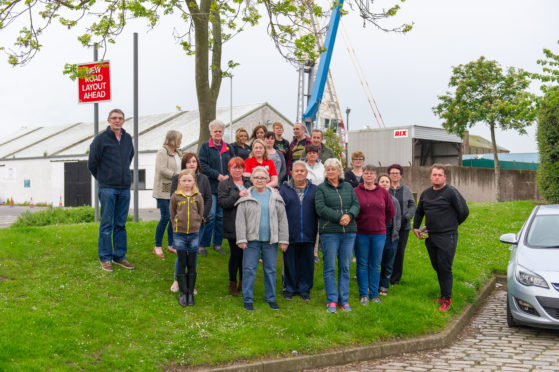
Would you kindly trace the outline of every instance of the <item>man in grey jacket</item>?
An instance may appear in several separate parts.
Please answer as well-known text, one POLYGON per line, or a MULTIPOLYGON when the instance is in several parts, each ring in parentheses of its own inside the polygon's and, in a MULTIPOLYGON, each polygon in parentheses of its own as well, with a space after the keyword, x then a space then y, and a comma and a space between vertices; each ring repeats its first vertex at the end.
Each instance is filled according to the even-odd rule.
POLYGON ((399 234, 399 238, 390 281, 391 285, 399 284, 402 276, 404 257, 404 255, 411 227, 410 222, 416 211, 416 202, 410 189, 404 184, 401 181, 403 174, 403 169, 401 165, 397 164, 392 164, 387 169, 391 182, 389 193, 398 200, 400 206, 401 216, 401 226, 399 234))

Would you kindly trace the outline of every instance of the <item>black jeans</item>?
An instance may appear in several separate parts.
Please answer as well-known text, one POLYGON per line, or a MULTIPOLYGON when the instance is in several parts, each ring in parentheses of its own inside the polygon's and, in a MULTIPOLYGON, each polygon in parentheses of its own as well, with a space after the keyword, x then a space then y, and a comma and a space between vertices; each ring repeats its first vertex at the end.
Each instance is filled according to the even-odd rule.
POLYGON ((242 279, 242 268, 243 254, 243 250, 238 247, 236 243, 235 239, 228 239, 230 249, 229 268, 229 281, 233 282, 237 282, 237 272, 239 272, 239 281, 243 280, 242 279))
POLYGON ((289 244, 288 248, 283 254, 284 270, 283 275, 284 293, 304 295, 309 295, 313 286, 314 272, 314 248, 315 242, 311 243, 305 243, 289 244))
POLYGON ((433 267, 436 271, 441 292, 441 296, 445 299, 450 299, 452 294, 453 277, 452 272, 452 267, 457 245, 458 233, 456 232, 448 232, 450 233, 434 234, 429 234, 429 238, 426 239, 425 244, 433 267))
POLYGON ((399 284, 402 276, 403 269, 404 255, 409 235, 410 230, 400 230, 399 234, 398 245, 396 250, 390 282, 391 285, 399 284))

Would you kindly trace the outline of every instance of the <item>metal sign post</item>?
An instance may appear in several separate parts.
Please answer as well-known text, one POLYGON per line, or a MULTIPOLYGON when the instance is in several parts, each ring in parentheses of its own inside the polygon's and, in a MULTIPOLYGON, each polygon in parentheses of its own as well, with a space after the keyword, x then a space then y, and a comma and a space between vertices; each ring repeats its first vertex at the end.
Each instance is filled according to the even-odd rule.
MULTIPOLYGON (((99 222, 100 217, 99 214, 99 202, 98 189, 99 187, 97 179, 94 176, 94 200, 95 218, 95 222, 99 222)), ((94 104, 94 138, 98 134, 99 130, 99 111, 98 104, 96 101, 94 104)), ((94 62, 98 61, 98 46, 96 42, 94 45, 94 62)))
POLYGON ((139 140, 138 127, 138 33, 134 33, 133 36, 133 79, 134 91, 133 95, 134 115, 134 169, 133 173, 134 177, 133 181, 134 185, 134 222, 139 222, 139 193, 138 186, 139 182, 138 159, 139 140))

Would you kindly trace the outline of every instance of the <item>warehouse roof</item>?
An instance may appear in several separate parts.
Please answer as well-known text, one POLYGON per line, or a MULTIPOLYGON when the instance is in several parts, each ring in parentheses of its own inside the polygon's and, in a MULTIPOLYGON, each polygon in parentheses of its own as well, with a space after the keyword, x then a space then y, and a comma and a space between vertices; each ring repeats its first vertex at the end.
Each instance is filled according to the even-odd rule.
MULTIPOLYGON (((23 128, 0 140, 0 159, 15 159, 41 157, 82 155, 87 154, 89 147, 94 135, 93 130, 94 126, 93 122, 77 122, 77 123, 30 128, 23 128)), ((199 119, 198 110, 175 112, 140 116, 138 122, 139 144, 141 152, 158 150, 163 142, 166 132, 172 129, 180 131, 183 135, 182 145, 186 149, 194 149, 197 143, 199 135, 199 119)), ((235 106, 232 108, 233 128, 242 125, 248 128, 254 126, 250 124, 244 125, 242 120, 259 111, 271 111, 277 116, 283 118, 285 124, 293 124, 267 102, 235 106)), ((216 118, 224 122, 228 128, 230 119, 230 107, 217 107, 216 118)), ((133 117, 127 117, 124 127, 129 134, 133 135, 133 117)), ((107 124, 105 120, 100 119, 99 130, 104 130, 107 124)), ((229 130, 225 130, 225 141, 229 140, 229 130)), ((260 117, 263 121, 266 116, 263 112, 260 117)), ((289 136, 292 131, 288 130, 284 133, 289 136)))

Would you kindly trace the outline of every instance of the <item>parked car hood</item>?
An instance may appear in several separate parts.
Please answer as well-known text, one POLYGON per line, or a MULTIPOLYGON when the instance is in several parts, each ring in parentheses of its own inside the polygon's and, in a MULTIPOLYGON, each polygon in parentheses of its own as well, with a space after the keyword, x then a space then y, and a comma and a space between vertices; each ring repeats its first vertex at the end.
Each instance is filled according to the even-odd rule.
POLYGON ((530 270, 538 272, 559 272, 559 248, 537 248, 537 249, 525 247, 517 253, 517 263, 525 267, 530 270))

